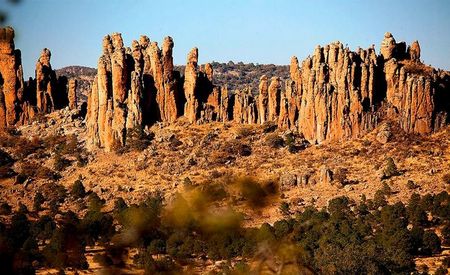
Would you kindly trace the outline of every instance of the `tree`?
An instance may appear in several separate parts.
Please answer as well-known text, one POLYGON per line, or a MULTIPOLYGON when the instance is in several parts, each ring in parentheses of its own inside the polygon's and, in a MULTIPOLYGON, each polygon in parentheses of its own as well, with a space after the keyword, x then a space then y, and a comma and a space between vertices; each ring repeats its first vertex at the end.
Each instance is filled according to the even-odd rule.
POLYGON ((436 254, 441 252, 441 242, 438 236, 432 231, 426 231, 423 236, 423 246, 421 252, 424 255, 429 255, 436 254))
POLYGON ((35 194, 33 206, 35 211, 38 212, 42 209, 42 204, 44 203, 45 199, 42 194, 43 193, 38 192, 35 194))
POLYGON ((71 190, 71 194, 76 198, 82 198, 86 196, 86 192, 83 184, 81 180, 81 178, 80 178, 76 180, 72 186, 71 190))

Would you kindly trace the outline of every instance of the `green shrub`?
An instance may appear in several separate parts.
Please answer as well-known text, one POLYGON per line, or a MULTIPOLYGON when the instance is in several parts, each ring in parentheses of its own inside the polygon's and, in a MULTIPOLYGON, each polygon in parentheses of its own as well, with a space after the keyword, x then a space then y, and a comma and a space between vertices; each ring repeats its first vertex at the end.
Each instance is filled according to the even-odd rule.
POLYGON ((119 197, 118 197, 114 203, 114 212, 117 214, 121 213, 124 209, 125 210, 128 206, 123 198, 119 197))
POLYGON ((387 205, 387 203, 384 192, 381 190, 377 190, 374 196, 373 203, 375 208, 382 207, 387 205))
POLYGON ((43 197, 42 193, 38 192, 35 194, 33 206, 35 211, 39 212, 42 208, 42 204, 45 202, 45 198, 43 197))
POLYGON ((86 192, 83 184, 81 180, 82 179, 77 179, 72 186, 71 191, 72 196, 73 196, 76 198, 83 198, 86 196, 86 192))
POLYGON ((393 159, 394 158, 388 157, 390 158, 387 158, 385 167, 383 171, 384 173, 384 178, 388 178, 399 175, 399 172, 395 163, 393 159))
POLYGON ((440 266, 435 272, 434 274, 437 275, 443 275, 448 274, 448 272, 447 268, 445 268, 442 266, 440 266))
POLYGON ((12 208, 8 203, 4 202, 0 204, 0 215, 10 215, 12 212, 12 208))
POLYGON ((98 193, 92 192, 88 197, 88 201, 89 209, 92 210, 99 210, 104 206, 105 202, 106 201, 102 199, 96 194, 98 193))
POLYGON ((265 144, 270 147, 276 149, 284 147, 284 141, 282 137, 275 133, 270 133, 272 134, 268 134, 265 139, 265 144))
POLYGON ((430 231, 426 231, 423 236, 423 245, 422 249, 421 254, 425 255, 429 255, 436 254, 441 252, 441 242, 438 236, 434 232, 430 231))
POLYGON ((290 214, 290 208, 288 203, 286 202, 282 202, 279 209, 282 214, 282 215, 287 216, 291 215, 290 214))
POLYGON ((58 153, 56 153, 54 157, 54 170, 58 171, 62 171, 69 166, 70 166, 71 162, 60 154, 58 153))
POLYGON ((444 174, 442 178, 442 180, 445 182, 443 183, 450 184, 450 173, 446 173, 448 174, 444 174))
POLYGON ((126 134, 126 146, 125 150, 128 151, 142 151, 147 148, 150 144, 154 137, 153 133, 148 134, 140 127, 134 127, 136 128, 129 129, 126 134))
POLYGON ((415 183, 413 182, 415 181, 409 180, 407 182, 407 188, 411 190, 416 189, 417 187, 415 183))
POLYGON ((28 214, 29 212, 29 211, 26 205, 21 202, 19 202, 19 207, 18 212, 21 213, 28 214))

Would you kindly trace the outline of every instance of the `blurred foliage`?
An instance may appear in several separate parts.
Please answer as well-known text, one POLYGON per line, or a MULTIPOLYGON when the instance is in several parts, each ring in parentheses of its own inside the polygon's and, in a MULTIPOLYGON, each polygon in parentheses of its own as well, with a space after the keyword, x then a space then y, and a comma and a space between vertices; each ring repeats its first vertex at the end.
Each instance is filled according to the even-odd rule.
MULTIPOLYGON (((4 25, 7 21, 9 17, 8 16, 7 12, 2 8, 0 10, 0 26, 4 25)), ((9 4, 14 5, 18 4, 22 2, 22 0, 5 0, 3 1, 9 4)))
MULTIPOLYGON (((385 200, 386 190, 377 190, 378 198, 373 199, 362 198, 358 203, 345 196, 333 198, 324 209, 318 209, 310 206, 299 212, 293 212, 286 204, 272 203, 278 195, 277 182, 237 177, 194 185, 167 201, 160 192, 153 193, 138 204, 128 204, 121 198, 116 198, 113 211, 105 211, 104 200, 92 191, 79 197, 77 202, 89 205, 81 218, 72 212, 62 212, 58 219, 46 214, 38 218, 29 218, 25 210, 14 211, 5 202, 0 214, 10 216, 11 222, 7 225, 0 223, 0 274, 29 274, 39 267, 70 268, 81 270, 88 268, 86 257, 86 245, 104 246, 104 251, 94 256, 94 261, 101 264, 107 273, 119 273, 131 256, 134 263, 148 274, 181 274, 183 266, 195 264, 198 259, 224 260, 220 268, 224 274, 257 274, 269 269, 279 274, 408 274, 415 271, 414 257, 434 255, 442 251, 441 243, 448 243, 450 218, 450 195, 446 192, 424 195, 414 194, 406 205, 400 202, 391 205, 385 200), (272 224, 266 223, 259 226, 243 226, 245 215, 237 211, 236 207, 245 203, 252 208, 263 210, 266 205, 280 205, 284 217, 272 224), (435 228, 440 228, 442 239, 435 233, 435 228), (138 251, 132 256, 128 254, 131 249, 138 251), (231 261, 237 262, 234 266, 231 261)), ((36 204, 42 202, 42 196, 37 194, 35 198, 36 204)))

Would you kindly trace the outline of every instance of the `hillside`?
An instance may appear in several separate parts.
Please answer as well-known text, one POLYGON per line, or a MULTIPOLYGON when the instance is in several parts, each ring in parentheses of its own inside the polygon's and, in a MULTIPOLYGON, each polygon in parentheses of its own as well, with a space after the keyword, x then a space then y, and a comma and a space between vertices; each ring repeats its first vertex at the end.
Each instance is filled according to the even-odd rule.
MULTIPOLYGON (((329 219, 321 216, 310 216, 311 207, 331 211, 336 203, 343 203, 341 211, 355 211, 354 215, 360 217, 363 206, 368 208, 364 223, 378 223, 377 216, 389 210, 386 204, 399 207, 398 202, 411 202, 418 193, 427 205, 426 200, 438 200, 449 189, 450 131, 449 127, 429 137, 408 135, 393 123, 383 125, 361 138, 340 143, 324 143, 320 145, 311 145, 296 133, 281 130, 272 124, 257 126, 244 126, 231 123, 215 123, 193 126, 182 119, 168 126, 156 125, 147 130, 147 134, 131 136, 126 147, 110 154, 97 149, 91 152, 85 151, 86 130, 82 127, 83 121, 75 112, 63 111, 46 115, 39 121, 2 137, 2 149, 11 159, 3 157, 2 171, 9 170, 17 177, 5 177, 1 182, 0 196, 15 211, 26 208, 33 211, 28 215, 36 218, 53 215, 60 226, 64 226, 68 209, 78 214, 82 224, 95 222, 94 209, 99 202, 104 213, 119 213, 118 207, 125 207, 123 211, 139 211, 143 204, 157 194, 162 197, 163 213, 161 222, 167 223, 164 217, 177 209, 181 194, 192 207, 200 207, 204 203, 215 214, 198 213, 200 219, 218 216, 221 221, 209 220, 216 226, 224 226, 233 232, 235 226, 248 230, 257 230, 259 238, 274 238, 288 247, 290 238, 281 238, 280 232, 296 238, 304 236, 286 223, 308 219, 329 219), (37 208, 38 194, 47 199, 37 208), (82 183, 84 191, 79 195, 75 185, 82 183), (227 212, 227 208, 236 211, 240 216, 227 212), (343 195, 349 202, 338 202, 343 195), (117 206, 122 199, 124 206, 117 206), (388 131, 390 139, 384 139, 388 131)), ((233 248, 225 246, 223 252, 212 250, 223 241, 216 240, 213 244, 206 241, 206 258, 189 256, 178 250, 168 250, 172 257, 187 257, 190 261, 159 262, 168 268, 181 268, 198 273, 207 270, 217 272, 229 268, 250 268, 233 256, 230 263, 221 263, 220 259, 226 255, 241 255, 243 247, 236 243, 239 252, 232 252, 233 248)), ((105 264, 101 258, 105 256, 116 261, 113 253, 100 243, 96 246, 88 246, 86 255, 89 266, 88 273, 99 271, 105 264)), ((436 270, 445 258, 446 250, 433 250, 434 257, 422 257, 431 254, 415 252, 419 270, 423 269, 422 264, 427 264, 430 270, 436 270)), ((269 260, 257 254, 248 263, 250 267, 270 265, 280 257, 282 246, 269 246, 269 260)), ((427 222, 419 221, 428 230, 439 227, 438 233, 445 229, 445 215, 429 207, 427 222)), ((320 249, 313 252, 318 259, 302 261, 304 268, 321 266, 328 258, 320 249)), ((144 255, 142 250, 131 250, 126 253, 130 259, 126 269, 139 273, 141 265, 132 255, 144 255)), ((175 230, 167 241, 167 249, 174 249, 173 239, 180 234, 175 230)), ((3 211, 0 217, 2 222, 8 222, 12 217, 3 211)), ((409 224, 416 224, 415 216, 408 214, 409 224)), ((194 249, 186 247, 187 243, 179 242, 179 249, 194 249)), ((408 258, 403 258, 395 264, 408 264, 408 258)), ((113 214, 119 225, 125 222, 113 214)), ((203 242, 203 237, 193 235, 185 238, 198 238, 203 242)), ((359 269, 371 268, 359 263, 359 269)), ((46 273, 48 269, 42 268, 38 273, 46 273)), ((111 234, 100 230, 98 234, 111 234)), ((203 224, 195 218, 192 222, 203 224)), ((353 228, 350 234, 358 234, 353 228)), ((256 249, 250 246, 244 249, 256 249)), ((146 222, 146 217, 139 214, 146 222)))

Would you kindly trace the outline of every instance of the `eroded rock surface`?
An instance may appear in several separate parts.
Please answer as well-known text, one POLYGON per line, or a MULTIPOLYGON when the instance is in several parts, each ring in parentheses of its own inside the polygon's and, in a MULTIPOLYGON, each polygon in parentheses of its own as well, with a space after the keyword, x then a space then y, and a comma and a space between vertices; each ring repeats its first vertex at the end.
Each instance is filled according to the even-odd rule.
POLYGON ((283 129, 300 133, 309 143, 320 143, 326 140, 342 140, 358 137, 372 130, 382 121, 397 122, 401 128, 407 132, 422 134, 430 133, 448 124, 449 72, 437 71, 420 63, 420 46, 416 40, 408 48, 405 42, 397 43, 392 33, 386 33, 378 56, 374 47, 352 51, 339 42, 316 47, 313 54, 300 63, 296 57, 292 57, 290 67, 291 78, 286 81, 274 76, 270 80, 265 76, 261 76, 258 91, 253 91, 249 88, 228 92, 227 88, 214 85, 214 68, 208 63, 203 66, 198 65, 198 49, 194 48, 189 52, 183 77, 174 70, 172 54, 174 42, 169 36, 164 41, 161 51, 157 44, 143 35, 139 41, 133 41, 131 49, 124 48, 120 33, 105 37, 103 53, 99 60, 98 74, 89 100, 88 127, 91 143, 110 150, 115 146, 125 144, 127 129, 146 126, 156 122, 171 123, 182 115, 192 124, 231 121, 242 124, 262 124, 269 122, 283 129))

